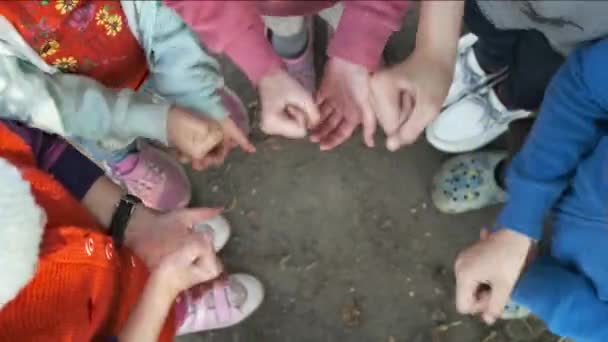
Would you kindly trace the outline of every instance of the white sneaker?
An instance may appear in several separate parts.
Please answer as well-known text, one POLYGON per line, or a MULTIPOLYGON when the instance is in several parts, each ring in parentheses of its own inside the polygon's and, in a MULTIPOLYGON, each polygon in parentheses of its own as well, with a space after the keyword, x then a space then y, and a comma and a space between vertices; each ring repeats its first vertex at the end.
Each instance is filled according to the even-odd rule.
POLYGON ((215 251, 218 252, 226 245, 230 237, 231 233, 231 227, 228 221, 222 216, 218 214, 218 216, 202 222, 195 224, 193 228, 195 231, 205 233, 210 237, 214 247, 215 251))
POLYGON ((256 311, 264 300, 264 288, 260 281, 251 275, 243 274, 234 274, 225 279, 216 279, 210 284, 202 284, 181 293, 175 301, 180 309, 179 314, 181 323, 177 330, 176 336, 193 333, 225 328, 240 323, 256 311))
POLYGON ((503 80, 507 74, 507 69, 505 68, 495 73, 487 74, 481 67, 478 62, 473 49, 473 45, 477 42, 478 38, 474 34, 470 33, 460 38, 458 45, 458 51, 453 80, 444 104, 444 108, 456 102, 469 94, 480 90, 489 85, 503 80))
POLYGON ((467 152, 479 149, 494 140, 503 133, 507 131, 509 123, 514 120, 530 116, 531 112, 523 110, 508 110, 500 101, 492 88, 486 88, 479 92, 470 94, 445 109, 426 129, 426 137, 430 144, 442 151, 450 153, 456 153, 467 152))

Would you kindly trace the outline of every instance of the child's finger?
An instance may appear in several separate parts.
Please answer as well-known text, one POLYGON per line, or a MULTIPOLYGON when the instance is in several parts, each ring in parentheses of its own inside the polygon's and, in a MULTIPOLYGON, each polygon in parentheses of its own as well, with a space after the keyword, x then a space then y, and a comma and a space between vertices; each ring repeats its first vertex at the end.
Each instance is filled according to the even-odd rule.
POLYGON ((502 313, 509 300, 511 290, 506 284, 498 283, 494 284, 493 282, 492 286, 490 298, 486 309, 483 313, 482 317, 485 322, 490 325, 495 323, 502 313))
POLYGON ((460 280, 457 274, 456 289, 456 306, 458 311, 463 314, 473 314, 477 299, 476 294, 478 287, 478 282, 468 279, 462 279, 461 276, 460 280))
POLYGON ((293 107, 297 107, 298 110, 304 115, 307 127, 310 128, 315 127, 319 122, 321 118, 321 115, 316 103, 308 98, 303 99, 299 99, 298 103, 294 103, 294 105, 288 105, 288 108, 293 107))
POLYGON ((284 136, 288 138, 301 138, 306 136, 306 127, 299 124, 295 119, 291 118, 285 113, 280 114, 271 116, 271 118, 262 119, 264 120, 261 123, 261 127, 263 131, 267 134, 272 135, 280 135, 284 136))
POLYGON ((334 113, 314 129, 311 133, 311 142, 319 142, 327 139, 327 136, 331 133, 344 121, 342 116, 335 112, 334 113))
POLYGON ((364 142, 368 147, 373 148, 375 145, 374 137, 376 129, 376 116, 372 108, 369 103, 364 103, 361 108, 362 112, 362 121, 364 142))
POLYGON ((299 126, 304 127, 306 127, 307 117, 306 113, 297 107, 291 105, 287 105, 286 110, 287 114, 293 118, 295 119, 299 126))
POLYGON ((223 127, 224 133, 227 137, 231 139, 239 145, 245 152, 252 153, 256 152, 256 148, 250 141, 244 132, 235 124, 233 120, 229 119, 224 121, 222 125, 223 127))

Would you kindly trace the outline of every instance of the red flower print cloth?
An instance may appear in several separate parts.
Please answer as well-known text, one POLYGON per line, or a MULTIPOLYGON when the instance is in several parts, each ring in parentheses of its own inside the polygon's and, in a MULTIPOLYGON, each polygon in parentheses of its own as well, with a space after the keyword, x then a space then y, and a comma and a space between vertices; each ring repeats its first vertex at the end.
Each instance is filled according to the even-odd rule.
POLYGON ((119 0, 31 0, 29 1, 0 1, 0 14, 9 20, 25 40, 47 63, 56 67, 64 72, 79 74, 93 78, 108 87, 117 89, 126 88, 136 89, 142 84, 148 73, 147 63, 144 52, 130 30, 119 0))

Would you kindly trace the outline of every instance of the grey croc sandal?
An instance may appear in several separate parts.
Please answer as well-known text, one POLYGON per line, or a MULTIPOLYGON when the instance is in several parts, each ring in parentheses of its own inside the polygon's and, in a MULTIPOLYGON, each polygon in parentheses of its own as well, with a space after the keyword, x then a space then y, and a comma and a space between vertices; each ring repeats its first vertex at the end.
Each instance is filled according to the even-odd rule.
POLYGON ((495 170, 499 163, 507 158, 507 153, 500 151, 488 151, 463 154, 450 159, 443 164, 433 179, 432 190, 432 201, 438 210, 445 213, 462 213, 483 208, 488 206, 505 202, 507 198, 506 192, 497 185, 495 177, 495 170))

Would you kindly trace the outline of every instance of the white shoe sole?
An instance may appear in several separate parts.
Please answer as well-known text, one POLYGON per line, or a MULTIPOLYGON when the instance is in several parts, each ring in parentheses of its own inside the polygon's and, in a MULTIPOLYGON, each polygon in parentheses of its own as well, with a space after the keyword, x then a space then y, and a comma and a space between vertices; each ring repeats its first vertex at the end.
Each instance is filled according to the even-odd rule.
POLYGON ((508 121, 501 125, 495 125, 492 129, 485 131, 482 135, 463 140, 457 142, 451 141, 446 141, 433 134, 434 130, 431 125, 425 130, 425 135, 428 142, 434 147, 442 152, 451 153, 461 153, 475 151, 485 146, 497 138, 508 130, 509 123, 516 120, 528 117, 532 114, 526 111, 516 111, 509 119, 508 121))

